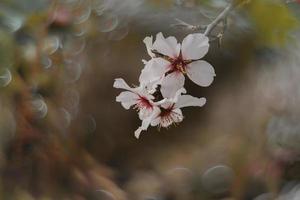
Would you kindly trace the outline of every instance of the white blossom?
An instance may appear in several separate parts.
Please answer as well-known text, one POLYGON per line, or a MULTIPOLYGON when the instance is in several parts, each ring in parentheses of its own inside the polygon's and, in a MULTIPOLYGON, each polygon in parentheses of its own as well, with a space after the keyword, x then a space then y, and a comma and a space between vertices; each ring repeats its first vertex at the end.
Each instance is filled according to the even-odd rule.
POLYGON ((158 33, 154 42, 151 36, 144 39, 148 53, 151 57, 151 60, 147 62, 140 76, 140 82, 145 83, 145 84, 158 79, 163 78, 161 85, 161 91, 164 97, 172 97, 176 91, 184 86, 185 79, 184 75, 186 75, 195 83, 200 86, 206 87, 210 85, 213 81, 215 74, 214 68, 207 62, 199 59, 204 57, 208 51, 209 47, 208 38, 204 35, 199 33, 191 34, 184 38, 182 44, 178 43, 175 37, 164 38, 163 33, 158 33))
POLYGON ((142 120, 142 125, 139 127, 138 128, 134 133, 135 137, 138 139, 142 131, 146 131, 153 120, 160 112, 160 109, 158 107, 154 107, 153 110, 153 112, 147 117, 142 120))
POLYGON ((192 97, 194 96, 188 95, 182 95, 182 93, 186 93, 184 89, 179 89, 181 90, 177 91, 175 97, 171 99, 166 99, 166 101, 164 101, 159 105, 160 109, 160 112, 152 119, 151 124, 153 126, 157 126, 166 128, 173 124, 175 124, 181 122, 184 118, 182 113, 181 108, 194 106, 198 107, 202 107, 206 102, 206 99, 202 97, 203 98, 192 97))
POLYGON ((121 103, 121 104, 124 108, 128 110, 130 107, 134 106, 134 108, 138 110, 139 114, 139 116, 141 120, 149 116, 153 112, 153 108, 154 104, 152 100, 155 98, 150 94, 143 87, 139 87, 133 88, 129 86, 128 85, 123 79, 119 78, 117 80, 116 78, 113 86, 116 88, 128 90, 123 92, 122 92, 116 97, 116 101, 121 103))
POLYGON ((153 43, 153 37, 146 37, 143 42, 145 43, 147 51, 151 58, 149 61, 143 60, 144 66, 139 78, 139 86, 135 87, 131 87, 121 78, 115 79, 113 87, 125 90, 116 97, 116 101, 120 103, 126 109, 135 108, 138 112, 139 117, 142 121, 141 125, 134 133, 135 137, 139 138, 142 131, 146 131, 151 126, 155 126, 167 128, 173 124, 181 123, 184 117, 181 108, 193 106, 202 107, 206 102, 205 97, 199 98, 186 94, 187 91, 184 88, 186 74, 192 81, 201 86, 205 87, 210 85, 214 79, 215 73, 214 68, 204 60, 200 60, 208 51, 209 47, 208 38, 201 33, 191 34, 184 38, 182 44, 178 43, 175 37, 164 38, 161 32, 156 37, 156 39, 153 43))
POLYGON ((144 130, 148 129, 149 125, 153 126, 157 126, 166 128, 173 124, 175 124, 180 123, 183 119, 184 117, 182 113, 181 108, 187 107, 194 106, 202 107, 206 102, 206 98, 200 98, 194 97, 190 95, 182 95, 182 93, 186 93, 186 89, 182 88, 176 92, 174 97, 170 99, 164 99, 156 103, 155 104, 152 114, 148 116, 149 117, 143 119, 142 124, 135 132, 136 139, 137 138, 139 138, 140 133, 144 130))

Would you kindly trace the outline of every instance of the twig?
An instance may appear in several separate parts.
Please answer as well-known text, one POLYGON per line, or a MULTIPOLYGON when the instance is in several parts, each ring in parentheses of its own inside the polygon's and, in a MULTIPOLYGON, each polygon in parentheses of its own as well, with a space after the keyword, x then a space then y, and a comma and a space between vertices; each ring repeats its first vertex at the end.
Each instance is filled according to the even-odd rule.
POLYGON ((297 0, 286 0, 285 3, 287 4, 297 2, 297 0))
POLYGON ((204 35, 208 36, 215 27, 223 20, 227 17, 229 13, 232 10, 233 6, 234 8, 233 3, 229 4, 210 24, 208 24, 206 29, 204 33, 204 35))
POLYGON ((205 30, 207 26, 203 25, 193 25, 186 22, 180 19, 176 18, 175 20, 179 23, 173 24, 170 26, 179 27, 193 31, 198 30, 205 30))
POLYGON ((180 19, 176 18, 177 23, 172 25, 173 26, 180 27, 188 30, 195 31, 197 30, 204 31, 204 34, 207 36, 211 33, 214 28, 222 21, 226 20, 226 18, 234 6, 233 3, 230 3, 213 21, 207 25, 193 25, 186 22, 180 19))

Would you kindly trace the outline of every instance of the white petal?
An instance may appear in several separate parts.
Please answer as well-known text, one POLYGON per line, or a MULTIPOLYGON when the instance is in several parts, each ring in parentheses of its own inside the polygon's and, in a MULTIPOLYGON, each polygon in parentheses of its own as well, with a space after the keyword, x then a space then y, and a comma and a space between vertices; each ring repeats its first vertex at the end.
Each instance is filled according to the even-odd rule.
POLYGON ((182 88, 176 91, 174 96, 172 97, 174 98, 164 98, 164 99, 157 102, 154 102, 154 105, 161 106, 163 108, 167 109, 174 105, 178 100, 179 96, 180 98, 183 93, 187 93, 186 92, 185 88, 182 88))
POLYGON ((134 133, 135 137, 138 139, 140 135, 140 134, 143 130, 147 130, 153 119, 157 117, 157 116, 160 112, 160 109, 156 107, 153 110, 152 114, 148 117, 143 120, 142 119, 142 124, 134 133))
POLYGON ((158 116, 151 121, 151 126, 156 126, 160 124, 161 118, 162 117, 158 116))
POLYGON ((165 128, 166 128, 174 123, 178 123, 182 121, 183 120, 183 116, 181 111, 178 107, 177 109, 173 109, 170 113, 169 115, 165 116, 160 118, 160 125, 165 128))
POLYGON ((171 116, 173 120, 175 123, 179 123, 179 122, 183 121, 183 115, 181 109, 177 108, 178 109, 174 109, 172 112, 171 116))
MULTIPOLYGON (((164 76, 163 77, 155 81, 153 81, 146 85, 146 89, 150 95, 151 94, 152 94, 156 92, 157 90, 158 85, 160 85, 162 81, 164 76)), ((153 97, 152 99, 154 99, 153 97)))
POLYGON ((153 58, 155 56, 152 52, 153 48, 153 38, 151 35, 150 37, 146 37, 143 41, 145 43, 148 54, 153 58))
POLYGON ((173 124, 172 118, 168 117, 162 117, 160 122, 160 126, 166 128, 170 126, 172 124, 173 124))
POLYGON ((206 102, 206 98, 200 98, 194 97, 190 95, 181 95, 178 99, 178 101, 176 102, 174 107, 176 108, 180 108, 192 106, 199 106, 199 107, 203 106, 206 102))
POLYGON ((174 96, 175 97, 170 100, 174 103, 175 103, 179 100, 177 99, 183 95, 181 94, 185 94, 187 92, 185 88, 179 88, 181 89, 177 90, 174 96))
POLYGON ((140 126, 134 133, 135 136, 138 140, 141 133, 143 130, 140 126))
POLYGON ((174 104, 178 102, 178 99, 183 95, 181 94, 186 93, 186 89, 184 88, 180 88, 182 89, 177 90, 173 98, 166 98, 160 101, 156 102, 154 102, 154 105, 159 106, 163 108, 167 109, 174 105, 174 104))
POLYGON ((170 66, 170 62, 167 61, 161 58, 154 58, 149 61, 146 64, 144 68, 141 72, 139 79, 140 84, 145 85, 146 85, 153 82, 158 80, 169 70, 170 66))
POLYGON ((157 50, 160 53, 170 57, 175 58, 179 56, 180 50, 180 44, 178 44, 176 39, 175 37, 171 37, 165 38, 164 37, 162 33, 158 33, 156 36, 156 39, 153 45, 153 49, 157 50))
POLYGON ((193 62, 192 63, 188 65, 186 69, 187 73, 187 75, 192 81, 200 86, 206 87, 210 85, 213 81, 216 74, 215 73, 214 69, 208 62, 201 60, 193 62))
POLYGON ((169 99, 167 100, 169 101, 167 101, 162 104, 161 105, 162 108, 167 109, 173 106, 174 104, 174 102, 169 99))
POLYGON ((145 66, 148 62, 148 61, 144 59, 142 59, 142 62, 145 66))
POLYGON ((138 87, 131 88, 123 79, 119 78, 118 78, 116 79, 115 80, 115 81, 113 85, 113 87, 121 89, 124 89, 130 91, 135 94, 138 95, 145 97, 145 98, 151 100, 155 98, 150 94, 149 93, 146 89, 144 85, 142 85, 138 87))
POLYGON ((184 84, 185 78, 183 74, 179 72, 174 72, 169 74, 162 80, 161 87, 161 92, 164 98, 173 98, 178 90, 182 88, 184 84))
POLYGON ((118 79, 115 79, 113 86, 115 88, 129 90, 131 91, 133 88, 130 87, 124 80, 125 79, 120 78, 116 78, 118 79))
POLYGON ((141 87, 136 88, 136 92, 135 93, 139 95, 140 96, 141 96, 146 99, 152 104, 153 103, 152 101, 154 98, 154 96, 149 93, 148 90, 147 90, 144 88, 140 86, 141 87))
POLYGON ((209 45, 208 41, 209 41, 208 37, 203 34, 197 33, 195 34, 190 34, 186 37, 184 39, 182 43, 182 47, 181 48, 183 59, 188 60, 194 60, 202 58, 208 51, 209 47, 209 45))
POLYGON ((122 92, 116 97, 116 101, 121 103, 121 104, 125 109, 129 109, 132 106, 136 104, 139 97, 138 95, 134 93, 129 91, 124 91, 126 92, 122 92))
POLYGON ((141 110, 140 108, 138 115, 139 115, 139 119, 142 120, 150 116, 151 116, 151 115, 153 111, 153 109, 151 108, 142 108, 141 110))

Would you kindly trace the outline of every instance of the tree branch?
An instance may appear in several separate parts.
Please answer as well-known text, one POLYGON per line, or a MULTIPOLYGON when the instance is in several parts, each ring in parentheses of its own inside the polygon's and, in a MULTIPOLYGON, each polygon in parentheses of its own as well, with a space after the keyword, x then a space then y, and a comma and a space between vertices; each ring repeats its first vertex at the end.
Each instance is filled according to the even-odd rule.
POLYGON ((229 13, 233 8, 233 3, 229 4, 210 24, 208 24, 204 33, 204 35, 208 36, 215 27, 223 20, 227 17, 229 13))
POLYGON ((175 24, 170 25, 174 27, 179 27, 185 29, 193 31, 200 30, 205 30, 207 26, 205 25, 193 25, 186 22, 180 19, 176 18, 175 20, 178 22, 175 24))
POLYGON ((172 25, 173 26, 174 26, 186 29, 192 31, 201 30, 199 31, 204 31, 204 33, 207 37, 220 22, 225 20, 229 13, 233 8, 234 7, 234 3, 230 3, 213 21, 207 25, 193 25, 186 22, 180 19, 176 18, 177 23, 172 25))

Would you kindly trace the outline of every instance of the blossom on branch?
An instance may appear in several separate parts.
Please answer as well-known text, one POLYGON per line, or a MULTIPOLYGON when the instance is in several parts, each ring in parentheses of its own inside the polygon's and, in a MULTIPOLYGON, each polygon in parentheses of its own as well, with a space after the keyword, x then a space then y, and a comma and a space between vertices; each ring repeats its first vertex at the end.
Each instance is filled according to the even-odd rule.
POLYGON ((126 90, 122 92, 116 97, 116 101, 120 103, 126 109, 133 107, 138 111, 139 119, 143 121, 134 134, 138 139, 142 131, 146 131, 149 126, 156 126, 166 128, 173 124, 180 123, 184 117, 182 113, 181 108, 193 106, 202 107, 206 102, 205 97, 199 98, 185 94, 186 90, 184 89, 185 75, 195 83, 200 86, 207 87, 213 82, 215 74, 214 68, 207 62, 201 59, 205 56, 209 48, 208 38, 204 35, 199 33, 191 34, 184 38, 182 44, 178 43, 175 37, 164 38, 163 33, 158 33, 154 42, 152 36, 144 39, 147 51, 151 58, 149 61, 143 60, 144 66, 139 78, 139 86, 135 87, 131 87, 121 78, 115 79, 114 87, 126 90))
POLYGON ((153 81, 165 76, 161 84, 161 91, 164 96, 169 97, 173 95, 178 90, 184 86, 185 76, 186 75, 195 83, 200 86, 205 87, 209 86, 213 81, 215 74, 214 68, 207 62, 199 59, 204 57, 208 51, 209 47, 209 38, 200 33, 190 34, 184 38, 182 44, 177 43, 177 41, 175 37, 164 38, 163 33, 158 33, 153 44, 152 41, 152 37, 146 37, 144 40, 148 53, 151 57, 151 60, 146 63, 145 67, 142 71, 140 78, 140 82, 145 79, 149 82, 153 81))
POLYGON ((121 104, 124 108, 128 110, 129 108, 133 106, 139 113, 139 115, 141 120, 147 117, 152 113, 154 105, 154 102, 152 101, 154 98, 152 95, 147 92, 145 88, 141 87, 131 88, 124 80, 119 78, 115 80, 114 85, 115 88, 124 89, 128 91, 121 92, 116 98, 116 101, 121 103, 121 104))
POLYGON ((181 108, 193 106, 201 107, 206 103, 206 99, 202 97, 203 98, 192 97, 194 96, 188 95, 182 95, 182 89, 178 91, 173 99, 167 99, 159 105, 160 111, 154 118, 151 122, 152 127, 153 126, 157 126, 166 128, 173 124, 177 124, 183 120, 183 115, 181 109, 181 108))

